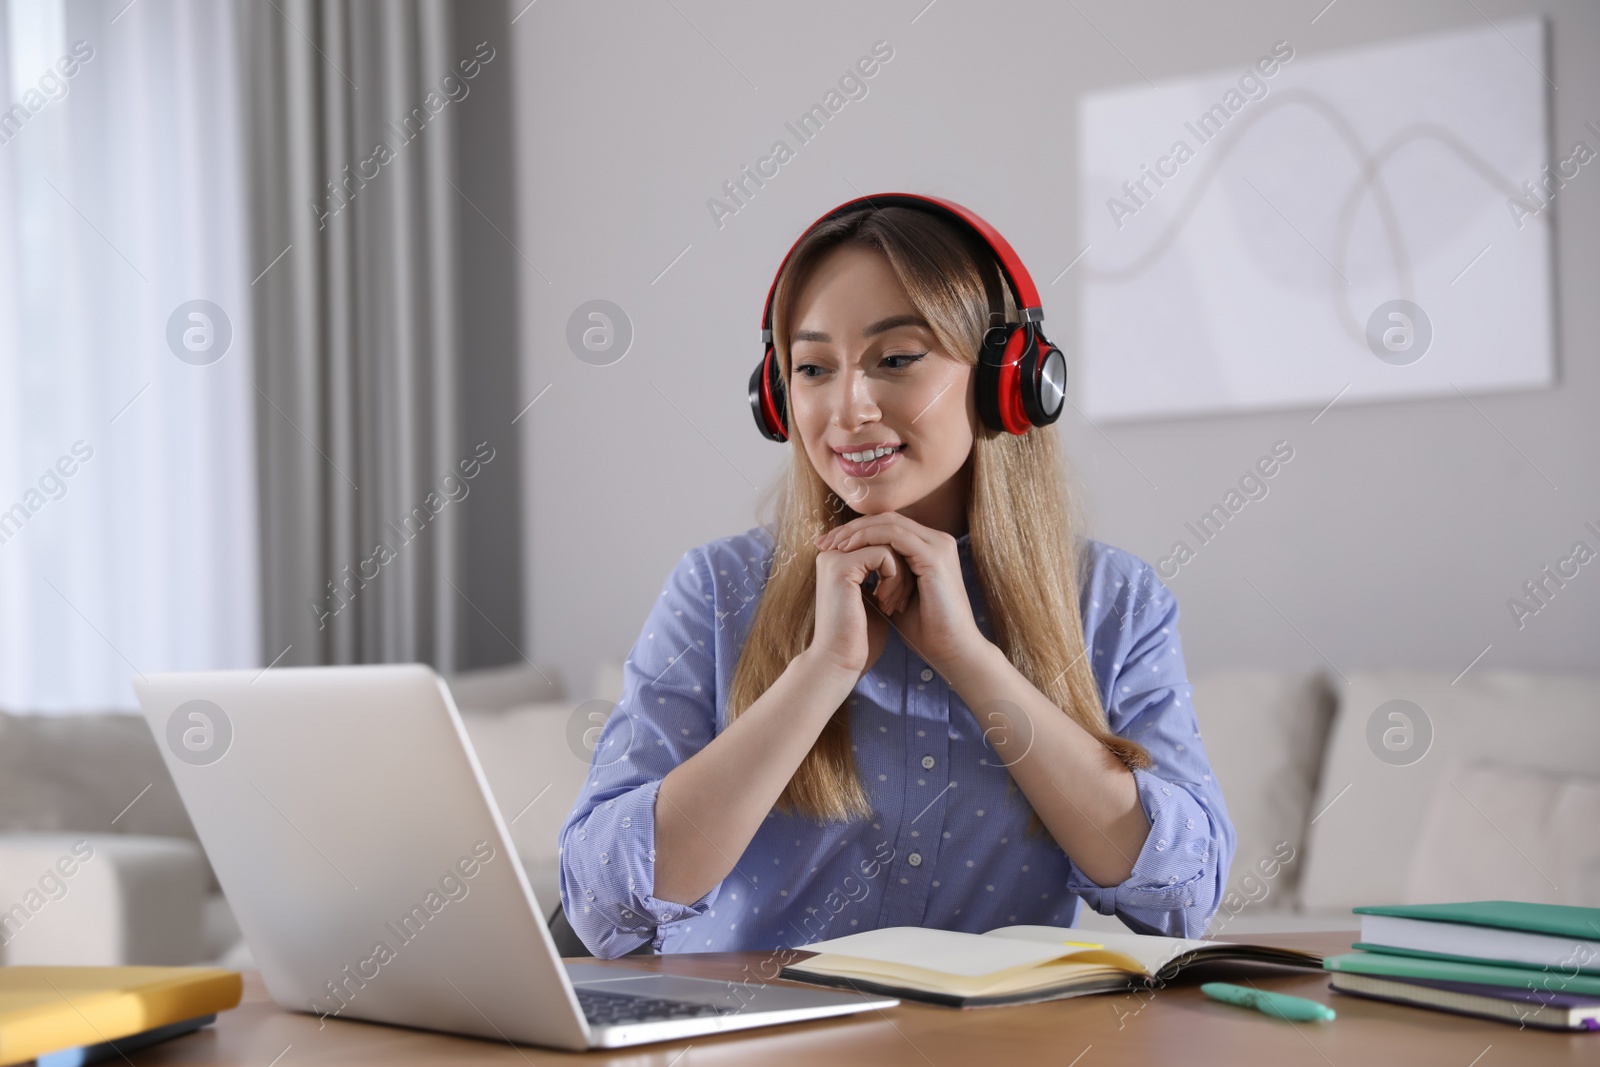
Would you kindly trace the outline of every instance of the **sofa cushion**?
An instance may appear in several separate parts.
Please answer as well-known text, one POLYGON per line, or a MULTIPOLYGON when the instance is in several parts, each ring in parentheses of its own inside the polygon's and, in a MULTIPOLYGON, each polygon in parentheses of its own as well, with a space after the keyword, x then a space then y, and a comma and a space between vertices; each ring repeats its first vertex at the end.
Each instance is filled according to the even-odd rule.
POLYGON ((462 720, 495 799, 509 827, 513 844, 530 875, 539 904, 547 913, 557 906, 558 832, 575 803, 589 769, 588 755, 574 748, 568 737, 574 715, 598 710, 586 704, 531 704, 501 712, 464 712, 462 720))
POLYGON ((591 697, 617 703, 621 701, 626 682, 625 665, 623 661, 602 661, 595 667, 591 689, 591 697))
POLYGON ((1432 903, 1479 899, 1507 899, 1600 908, 1600 818, 1600 779, 1532 773, 1491 763, 1477 763, 1437 779, 1411 863, 1403 903, 1432 903))
POLYGON ((1530 773, 1592 776, 1595 752, 1600 751, 1600 678, 1541 675, 1476 669, 1455 681, 1452 673, 1394 670, 1352 673, 1343 688, 1328 745, 1300 889, 1304 908, 1327 909, 1400 902, 1405 898, 1412 861, 1422 840, 1423 823, 1436 790, 1460 779, 1467 766, 1487 760, 1530 773), (1407 709, 1389 704, 1402 699, 1421 711, 1407 714, 1413 723, 1390 717, 1407 709), (1424 729, 1432 736, 1423 744, 1424 729))
POLYGON ((449 676, 446 680, 454 701, 460 711, 502 711, 515 707, 541 702, 560 701, 566 696, 558 669, 551 666, 539 666, 520 661, 508 665, 465 671, 449 676))
MULTIPOLYGON (((139 714, 103 713, 68 715, 0 714, 0 832, 55 831, 99 834, 120 833, 199 841, 145 719, 139 714)), ((209 864, 204 865, 209 889, 219 890, 209 864)))
POLYGON ((200 846, 192 840, 123 834, 23 834, 0 834, 0 961, 7 965, 189 965, 203 960, 208 954, 202 923, 207 869, 200 846))
POLYGON ((1238 670, 1196 675, 1192 680, 1194 707, 1208 759, 1219 784, 1236 834, 1236 850, 1223 901, 1235 912, 1245 901, 1254 909, 1268 905, 1277 909, 1292 908, 1305 854, 1305 835, 1333 706, 1333 693, 1320 673, 1238 670))

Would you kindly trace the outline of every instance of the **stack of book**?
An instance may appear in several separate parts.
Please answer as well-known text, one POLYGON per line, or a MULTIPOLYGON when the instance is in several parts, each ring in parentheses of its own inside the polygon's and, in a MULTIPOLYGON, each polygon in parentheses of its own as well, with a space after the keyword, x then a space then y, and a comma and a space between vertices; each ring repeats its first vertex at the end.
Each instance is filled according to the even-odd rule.
POLYGON ((1325 959, 1331 987, 1340 992, 1549 1029, 1600 1031, 1600 909, 1506 901, 1487 901, 1445 904, 1353 908, 1362 917, 1361 940, 1351 946, 1358 951, 1325 959))

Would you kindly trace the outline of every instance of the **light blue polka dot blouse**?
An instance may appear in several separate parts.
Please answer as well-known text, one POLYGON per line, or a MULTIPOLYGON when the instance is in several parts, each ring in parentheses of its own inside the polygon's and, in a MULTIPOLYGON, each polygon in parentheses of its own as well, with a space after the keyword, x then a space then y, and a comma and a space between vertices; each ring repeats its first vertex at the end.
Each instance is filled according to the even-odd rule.
MULTIPOLYGON (((1154 763, 1133 773, 1151 828, 1127 881, 1103 887, 1086 876, 1047 834, 1025 834, 1030 808, 990 749, 966 703, 890 629, 885 649, 849 697, 854 755, 874 813, 869 819, 827 825, 770 812, 730 875, 691 906, 654 897, 654 810, 660 781, 712 739, 722 723, 732 676, 774 553, 771 530, 759 527, 688 550, 675 565, 626 662, 624 693, 600 736, 586 783, 560 834, 562 904, 575 931, 597 957, 617 957, 648 941, 658 953, 784 948, 879 927, 906 925, 979 932, 1010 924, 1074 925, 1080 899, 1140 932, 1199 937, 1218 906, 1235 846, 1234 832, 1201 742, 1178 635, 1177 601, 1146 562, 1090 538, 1082 542, 1086 572, 1080 607, 1095 677, 1113 731, 1143 744, 1154 763)), ((958 544, 968 594, 981 631, 994 639, 967 535, 958 544)))

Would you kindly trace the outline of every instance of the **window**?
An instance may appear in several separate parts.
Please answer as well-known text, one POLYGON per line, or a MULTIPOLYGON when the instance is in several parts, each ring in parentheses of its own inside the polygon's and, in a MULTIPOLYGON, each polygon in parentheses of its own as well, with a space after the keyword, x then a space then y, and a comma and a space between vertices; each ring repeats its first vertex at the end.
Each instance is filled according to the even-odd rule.
POLYGON ((0 427, 0 706, 13 711, 73 712, 137 707, 128 681, 137 672, 259 665, 257 548, 249 307, 251 265, 246 264, 238 64, 230 5, 197 0, 121 5, 64 4, 61 0, 0 0, 0 87, 0 427))

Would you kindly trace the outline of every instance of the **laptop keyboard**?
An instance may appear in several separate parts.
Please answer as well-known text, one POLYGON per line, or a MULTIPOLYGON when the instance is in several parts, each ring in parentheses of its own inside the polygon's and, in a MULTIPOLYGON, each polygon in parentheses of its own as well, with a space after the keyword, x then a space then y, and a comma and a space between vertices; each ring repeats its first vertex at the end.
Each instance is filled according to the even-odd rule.
POLYGON ((613 1025, 631 1023, 664 1021, 731 1014, 734 1009, 722 1006, 598 991, 580 987, 575 990, 581 1008, 588 1021, 594 1025, 613 1025))

